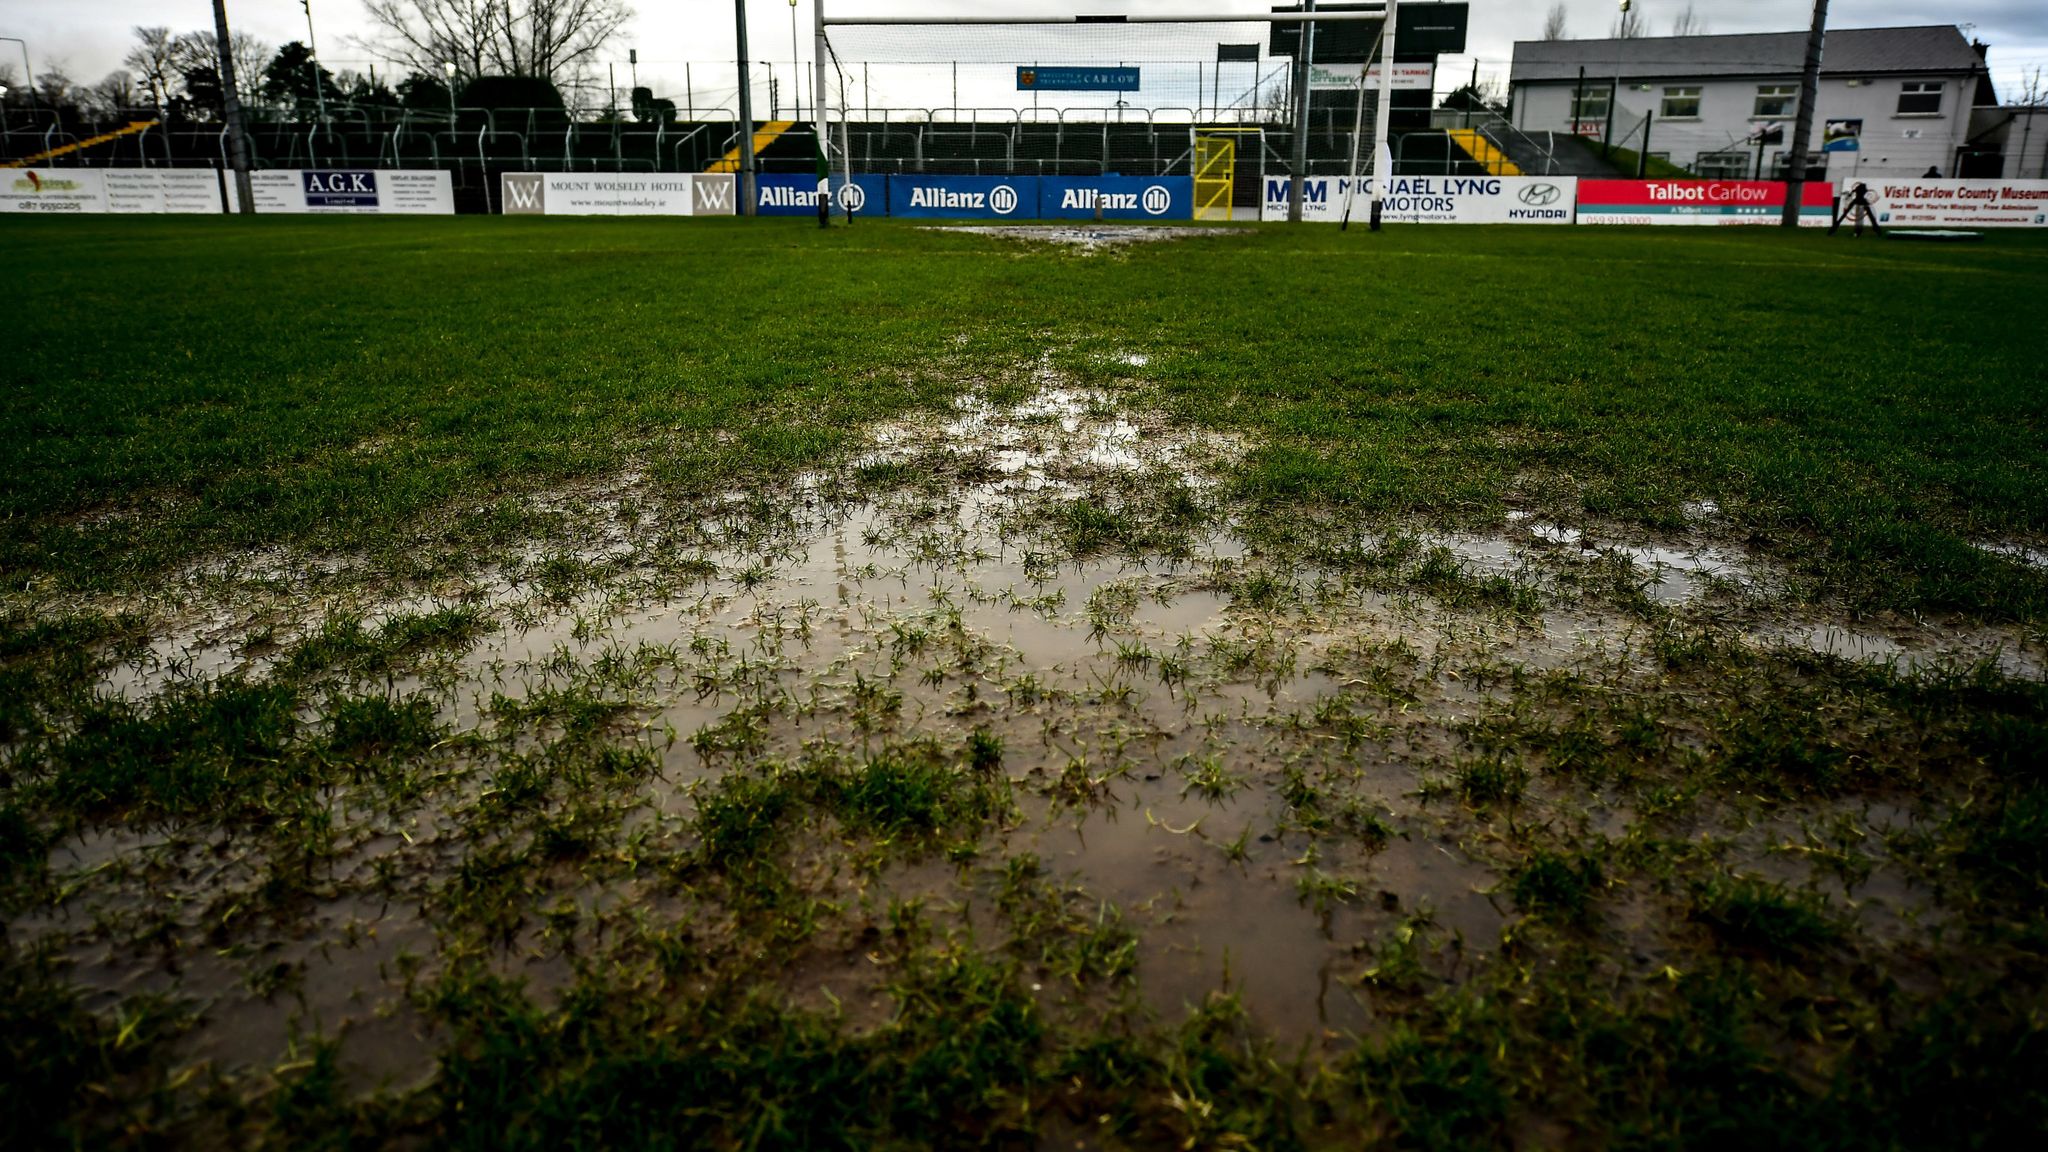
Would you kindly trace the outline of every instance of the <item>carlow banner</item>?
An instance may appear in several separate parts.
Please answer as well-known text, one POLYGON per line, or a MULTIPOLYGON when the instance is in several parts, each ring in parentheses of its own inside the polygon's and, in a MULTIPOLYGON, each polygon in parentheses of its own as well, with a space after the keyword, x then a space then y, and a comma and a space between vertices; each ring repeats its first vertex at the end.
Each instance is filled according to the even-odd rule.
MULTIPOLYGON (((1719 225, 1771 225, 1781 221, 1788 186, 1782 182, 1749 181, 1584 179, 1579 182, 1577 211, 1580 224, 1719 225)), ((1826 227, 1832 222, 1834 185, 1824 182, 1806 182, 1799 214, 1802 226, 1826 227)))
POLYGON ((0 211, 54 213, 221 213, 223 208, 220 174, 210 169, 36 169, 0 169, 0 211))
POLYGON ((571 174, 506 172, 501 180, 503 214, 587 215, 734 215, 737 207, 737 177, 731 174, 571 174))
POLYGON ((251 173, 253 201, 257 213, 454 214, 451 174, 436 170, 309 169, 305 170, 264 170, 251 173))
MULTIPOLYGON (((1913 227, 1926 225, 1964 227, 2048 227, 2048 181, 1955 180, 1909 181, 1872 179, 1865 182, 1879 224, 1913 227)), ((1844 196, 1858 181, 1844 181, 1844 196)))
MULTIPOLYGON (((1416 176, 1391 178, 1382 205, 1382 220, 1394 222, 1458 224, 1573 224, 1578 182, 1576 177, 1466 177, 1416 176)), ((1312 176, 1303 185, 1303 220, 1336 223, 1342 219, 1345 197, 1350 197, 1353 222, 1369 221, 1372 180, 1312 176)), ((1284 177, 1266 179, 1262 220, 1286 220, 1291 181, 1284 177)))

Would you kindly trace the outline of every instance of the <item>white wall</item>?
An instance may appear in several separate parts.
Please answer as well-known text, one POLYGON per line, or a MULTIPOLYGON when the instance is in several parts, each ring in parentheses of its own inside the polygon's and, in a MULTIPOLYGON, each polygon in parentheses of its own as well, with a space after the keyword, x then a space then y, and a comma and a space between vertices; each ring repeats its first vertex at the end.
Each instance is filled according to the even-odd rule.
POLYGON ((2005 160, 2004 177, 2008 179, 2048 179, 2048 108, 2014 109, 2015 118, 2008 130, 2004 146, 2005 160))
MULTIPOLYGON (((1863 119, 1861 151, 1829 155, 1830 177, 1886 175, 1919 176, 1933 166, 1952 176, 1956 152, 1966 139, 1975 80, 1947 77, 1940 116, 1897 116, 1900 85, 1909 80, 1938 80, 1942 77, 1885 77, 1853 85, 1846 79, 1823 79, 1819 92, 1811 148, 1818 157, 1825 120, 1863 119)), ((1691 168, 1701 153, 1745 150, 1742 141, 1765 122, 1752 117, 1758 87, 1770 84, 1798 85, 1797 76, 1778 78, 1713 79, 1653 82, 1648 92, 1633 84, 1621 87, 1615 131, 1618 143, 1627 126, 1639 124, 1645 112, 1658 113, 1651 130, 1650 152, 1666 154, 1679 166, 1691 168), (1661 115, 1665 87, 1700 87, 1701 107, 1698 119, 1666 119, 1661 115)), ((1574 82, 1517 85, 1514 121, 1523 131, 1569 131, 1574 82)), ((1781 146, 1767 146, 1764 162, 1768 170, 1781 146)), ((1587 78, 1588 92, 1609 82, 1587 78)), ((1789 116, 1784 121, 1788 135, 1793 124, 1789 116)), ((1640 136, 1627 141, 1633 149, 1640 136)))

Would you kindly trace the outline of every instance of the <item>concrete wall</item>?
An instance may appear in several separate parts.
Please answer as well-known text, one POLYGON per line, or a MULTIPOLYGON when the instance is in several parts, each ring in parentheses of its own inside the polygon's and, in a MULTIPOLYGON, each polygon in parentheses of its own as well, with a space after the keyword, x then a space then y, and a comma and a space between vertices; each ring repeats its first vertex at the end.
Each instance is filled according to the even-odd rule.
MULTIPOLYGON (((1828 155, 1830 177, 1919 176, 1932 167, 1952 176, 1958 149, 1967 139, 1975 79, 1927 75, 1846 79, 1824 78, 1820 86, 1811 147, 1819 157, 1825 120, 1863 119, 1861 151, 1828 155), (1942 112, 1935 116, 1899 116, 1897 110, 1902 83, 1923 80, 1944 82, 1942 112)), ((1640 124, 1645 112, 1658 113, 1651 130, 1650 152, 1669 155, 1673 163, 1692 169, 1701 153, 1746 150, 1742 141, 1767 122, 1752 116, 1759 86, 1799 84, 1796 76, 1733 79, 1657 80, 1647 87, 1625 83, 1620 90, 1615 132, 1618 145, 1625 130, 1640 124), (1700 87, 1700 116, 1692 119, 1665 119, 1661 114, 1666 87, 1700 87)), ((1514 93, 1516 125, 1525 131, 1571 131, 1570 113, 1575 82, 1516 85, 1514 93)), ((1785 146, 1767 146, 1764 161, 1767 170, 1785 146)), ((1612 81, 1587 77, 1588 91, 1612 81)), ((1793 123, 1789 115, 1783 119, 1788 137, 1793 123)), ((1640 136, 1626 141, 1635 148, 1640 136)), ((1746 148, 1754 160, 1754 144, 1746 148)))

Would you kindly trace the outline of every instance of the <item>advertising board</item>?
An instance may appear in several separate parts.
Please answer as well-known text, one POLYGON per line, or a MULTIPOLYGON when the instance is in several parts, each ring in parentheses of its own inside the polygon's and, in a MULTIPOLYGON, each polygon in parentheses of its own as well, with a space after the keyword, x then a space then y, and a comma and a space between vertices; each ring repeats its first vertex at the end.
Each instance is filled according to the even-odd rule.
MULTIPOLYGON (((757 214, 763 216, 804 216, 815 218, 817 210, 817 180, 813 175, 763 174, 757 178, 757 214)), ((835 176, 833 214, 848 212, 857 216, 881 216, 887 213, 887 178, 877 175, 857 176, 850 185, 835 176)))
POLYGON ((252 195, 257 213, 374 214, 454 214, 451 174, 438 170, 308 169, 279 169, 251 172, 252 195))
POLYGON ((220 175, 211 169, 39 169, 0 170, 0 211, 47 213, 220 213, 223 206, 220 175))
MULTIPOLYGON (((1578 180, 1572 177, 1478 177, 1406 176, 1390 179, 1382 207, 1382 221, 1402 223, 1462 224, 1534 224, 1567 225, 1573 223, 1578 180)), ((1303 186, 1303 220, 1336 223, 1342 219, 1345 197, 1351 197, 1351 217, 1355 222, 1369 220, 1372 180, 1312 176, 1303 186)), ((1283 177, 1264 180, 1263 220, 1286 220, 1290 181, 1283 177)))
MULTIPOLYGON (((1376 92, 1381 82, 1382 64, 1375 63, 1369 66, 1357 63, 1316 63, 1309 66, 1310 89, 1318 91, 1336 90, 1351 91, 1360 88, 1360 72, 1364 69, 1364 89, 1376 92)), ((1434 64, 1427 62, 1412 63, 1395 61, 1390 85, 1397 91, 1430 91, 1434 85, 1434 64)))
MULTIPOLYGON (((1773 225, 1781 220, 1788 185, 1781 182, 1747 181, 1582 179, 1578 185, 1577 220, 1583 224, 1685 225, 1690 226, 1742 225, 1773 225)), ((1801 226, 1827 227, 1832 221, 1834 185, 1824 182, 1805 183, 1800 212, 1801 226)))
MULTIPOLYGON (((1959 180, 1913 181, 1868 179, 1869 200, 1881 226, 1993 227, 2048 227, 2048 180, 1959 180)), ((1844 181, 1844 188, 1853 187, 1854 182, 1844 181)))
POLYGON ((1034 177, 892 176, 888 178, 889 215, 896 217, 941 218, 1034 219, 1040 216, 1040 178, 1034 177))
POLYGON ((506 173, 501 176, 501 211, 508 215, 734 215, 737 208, 737 177, 731 174, 506 173))
POLYGON ((1038 214, 1043 219, 1096 219, 1099 207, 1101 220, 1184 220, 1193 218, 1193 181, 1191 177, 1164 177, 1152 178, 1108 176, 1096 178, 1043 178, 1039 179, 1038 214))

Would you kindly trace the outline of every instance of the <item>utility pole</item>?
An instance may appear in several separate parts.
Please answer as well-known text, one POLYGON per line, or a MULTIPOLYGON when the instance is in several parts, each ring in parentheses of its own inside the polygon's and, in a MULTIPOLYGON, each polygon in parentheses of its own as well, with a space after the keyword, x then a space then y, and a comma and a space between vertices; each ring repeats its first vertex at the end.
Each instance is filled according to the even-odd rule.
MULTIPOLYGON (((1307 176, 1308 132, 1311 99, 1310 80, 1315 24, 1311 19, 1300 23, 1295 72, 1296 101, 1292 163, 1293 170, 1289 193, 1288 218, 1290 223, 1301 223, 1305 180, 1307 176)), ((1304 13, 1311 15, 1315 12, 1315 0, 1305 0, 1304 13)))
POLYGON ((248 148, 244 131, 243 114, 238 94, 231 40, 225 9, 225 0, 213 0, 217 46, 224 100, 224 112, 229 139, 231 163, 234 170, 240 213, 254 214, 253 191, 250 175, 248 148))
POLYGON ((756 159, 754 145, 754 127, 750 83, 745 0, 735 0, 738 71, 738 90, 740 125, 740 166, 739 187, 742 215, 753 216, 757 214, 756 159))
POLYGON ((1804 63, 1799 102, 1791 150, 1785 203, 1781 223, 1785 228, 1798 228, 1801 219, 1810 139, 1813 129, 1827 18, 1828 0, 1816 0, 1804 63))

